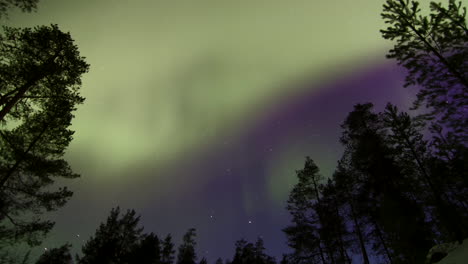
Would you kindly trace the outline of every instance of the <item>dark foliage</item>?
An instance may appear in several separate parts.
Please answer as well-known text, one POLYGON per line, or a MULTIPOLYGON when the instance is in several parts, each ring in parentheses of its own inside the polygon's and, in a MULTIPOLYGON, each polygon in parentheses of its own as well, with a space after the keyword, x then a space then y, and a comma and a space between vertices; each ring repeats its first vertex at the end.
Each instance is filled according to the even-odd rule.
POLYGON ((196 236, 196 231, 193 227, 187 231, 188 232, 184 235, 182 244, 179 246, 178 251, 177 260, 176 264, 195 264, 197 258, 195 250, 196 244, 195 238, 196 236))
POLYGON ((154 234, 146 235, 142 234, 143 228, 138 227, 139 219, 134 210, 130 210, 121 216, 119 207, 111 210, 111 211, 106 223, 102 223, 96 231, 95 236, 90 238, 82 248, 83 257, 77 257, 78 263, 82 264, 89 263, 132 263, 136 260, 141 261, 138 263, 158 263, 159 259, 159 240, 154 234))
POLYGON ((381 30, 383 38, 396 41, 394 48, 390 50, 388 57, 395 59, 408 70, 405 86, 416 85, 420 87, 418 98, 415 102, 415 109, 424 104, 431 112, 428 117, 433 118, 449 130, 445 134, 458 138, 460 144, 468 145, 468 136, 467 132, 468 124, 467 114, 468 96, 468 45, 468 32, 466 24, 466 8, 461 8, 461 3, 454 0, 448 0, 448 8, 439 3, 431 2, 430 7, 431 13, 427 16, 423 16, 418 2, 406 0, 387 0, 382 15, 388 25, 387 29, 381 30))
POLYGON ((12 8, 19 8, 21 11, 26 12, 30 12, 37 9, 37 4, 40 0, 0 0, 0 18, 7 17, 8 10, 12 8))
POLYGON ((259 237, 255 244, 249 243, 245 240, 240 240, 236 242, 235 247, 235 254, 231 263, 232 264, 275 264, 276 262, 274 258, 264 253, 265 248, 264 247, 264 241, 259 237))
POLYGON ((42 254, 36 262, 36 264, 71 264, 72 262, 72 257, 70 253, 70 249, 71 245, 70 244, 66 244, 58 248, 48 249, 42 254))
POLYGON ((69 130, 75 106, 82 103, 84 99, 78 93, 81 82, 81 75, 88 71, 88 66, 79 53, 69 34, 61 31, 56 25, 21 29, 5 27, 0 39, 0 150, 2 154, 0 158, 0 243, 26 242, 31 245, 38 245, 42 238, 53 227, 53 222, 41 220, 40 216, 45 211, 53 211, 64 205, 73 193, 65 187, 53 188, 54 177, 75 178, 79 176, 72 172, 67 162, 62 159, 66 148, 72 139, 73 131, 69 130))
POLYGON ((175 255, 174 243, 172 242, 172 238, 170 234, 168 234, 162 243, 161 256, 161 264, 172 264, 174 261, 175 257, 174 253, 175 255))

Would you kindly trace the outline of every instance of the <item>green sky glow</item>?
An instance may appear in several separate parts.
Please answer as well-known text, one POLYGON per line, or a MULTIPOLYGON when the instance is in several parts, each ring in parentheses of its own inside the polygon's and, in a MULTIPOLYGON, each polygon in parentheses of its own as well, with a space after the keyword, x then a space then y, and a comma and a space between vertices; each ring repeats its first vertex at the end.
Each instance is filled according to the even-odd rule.
MULTIPOLYGON (((82 55, 91 66, 90 72, 84 75, 81 92, 86 101, 78 109, 72 126, 76 133, 66 155, 74 170, 83 176, 78 180, 64 182, 76 193, 67 205, 52 216, 58 222, 50 241, 68 241, 71 231, 89 236, 108 213, 108 209, 117 205, 144 211, 150 220, 179 215, 176 211, 189 195, 202 197, 213 185, 217 192, 230 192, 229 180, 216 182, 221 173, 194 174, 179 167, 178 161, 196 160, 209 152, 224 151, 217 144, 229 149, 245 148, 245 157, 231 162, 237 167, 232 176, 245 176, 239 184, 234 180, 232 190, 239 194, 239 200, 228 204, 224 225, 238 225, 239 210, 249 216, 266 209, 264 199, 272 203, 274 208, 283 210, 289 189, 296 181, 294 170, 302 169, 304 156, 309 155, 317 162, 324 176, 330 175, 336 163, 337 152, 325 140, 314 138, 302 131, 293 131, 267 155, 260 157, 263 175, 251 175, 249 146, 234 146, 270 112, 305 93, 306 87, 296 84, 305 82, 317 88, 384 62, 384 55, 392 43, 384 41, 378 32, 385 26, 380 16, 383 0, 134 0, 40 0, 37 14, 13 12, 7 25, 32 27, 39 25, 58 24, 60 29, 70 32, 82 55), (165 210, 163 215, 155 216, 150 214, 153 207, 165 210), (249 181, 255 176, 262 178, 254 185, 249 181), (85 215, 74 216, 77 211, 86 211, 85 215)), ((187 225, 188 217, 167 220, 169 228, 187 225)), ((223 200, 213 202, 214 206, 231 198, 227 194, 223 200)), ((196 211, 197 207, 183 204, 185 209, 196 211)), ((190 217, 204 217, 199 210, 190 217)), ((317 134, 328 132, 317 127, 317 134)), ((397 79, 395 86, 402 86, 397 79)))
POLYGON ((252 121, 252 115, 282 96, 294 93, 282 84, 302 78, 306 73, 308 77, 332 71, 337 73, 349 71, 349 62, 356 58, 363 62, 375 60, 372 55, 384 48, 385 42, 379 37, 378 30, 382 24, 379 14, 381 1, 366 0, 302 1, 217 1, 209 0, 187 1, 71 1, 45 0, 40 3, 38 14, 14 14, 9 24, 29 26, 56 23, 64 30, 69 30, 76 41, 82 54, 91 65, 91 70, 84 78, 82 93, 87 100, 77 113, 73 126, 77 133, 69 152, 86 150, 93 159, 98 159, 108 168, 119 170, 151 156, 162 162, 179 158, 184 153, 202 144, 207 144, 245 126, 244 123, 252 121))

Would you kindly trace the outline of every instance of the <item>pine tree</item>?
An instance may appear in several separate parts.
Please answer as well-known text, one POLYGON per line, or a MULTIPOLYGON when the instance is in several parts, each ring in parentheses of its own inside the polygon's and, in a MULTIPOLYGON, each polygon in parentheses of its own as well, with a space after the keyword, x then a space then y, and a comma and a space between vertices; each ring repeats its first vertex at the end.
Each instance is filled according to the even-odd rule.
POLYGON ((350 236, 353 237, 347 247, 353 248, 353 246, 360 249, 355 251, 359 251, 364 263, 369 264, 370 263, 368 250, 367 250, 366 245, 367 237, 364 231, 366 228, 365 222, 363 216, 358 214, 358 207, 357 196, 360 191, 362 184, 357 174, 353 169, 350 163, 350 150, 346 148, 342 158, 338 161, 338 165, 332 177, 335 191, 334 195, 338 196, 339 200, 343 201, 341 207, 344 212, 344 217, 352 223, 350 229, 350 236), (354 240, 355 245, 352 244, 354 240))
POLYGON ((324 221, 322 221, 319 233, 322 240, 326 246, 329 257, 333 263, 349 263, 351 262, 346 249, 349 243, 347 240, 348 232, 345 222, 345 219, 341 210, 343 203, 341 195, 340 196, 333 181, 329 179, 326 184, 322 184, 320 188, 321 189, 322 197, 319 204, 316 205, 320 207, 320 211, 323 216, 324 221))
POLYGON ((292 256, 297 263, 326 263, 326 253, 321 240, 319 231, 323 220, 322 215, 320 215, 320 209, 317 205, 320 201, 319 187, 322 177, 319 173, 319 169, 309 157, 306 157, 304 168, 296 172, 299 181, 294 187, 289 196, 287 209, 292 216, 292 225, 283 229, 288 238, 288 245, 295 250, 292 256))
POLYGON ((375 240, 387 245, 381 247, 389 249, 393 261, 399 261, 416 262, 424 257, 433 242, 429 226, 428 226, 423 208, 414 197, 414 193, 411 184, 413 179, 404 173, 405 172, 395 159, 395 151, 389 143, 387 135, 379 115, 372 112, 372 104, 356 105, 354 111, 350 113, 342 126, 344 130, 341 140, 345 145, 350 156, 350 164, 362 183, 356 198, 360 206, 357 213, 365 216, 372 227, 375 240))
POLYGON ((421 15, 418 2, 406 0, 387 0, 382 13, 385 23, 389 24, 388 28, 381 31, 383 38, 396 41, 395 47, 390 51, 387 57, 396 59, 398 63, 408 69, 405 86, 416 85, 420 87, 414 106, 418 109, 423 103, 431 111, 428 116, 437 120, 436 122, 448 128, 451 134, 467 147, 468 141, 468 136, 466 132, 468 127, 467 112, 468 99, 466 95, 468 91, 468 48, 465 44, 468 40, 468 32, 466 24, 466 8, 461 8, 461 2, 458 3, 454 0, 448 0, 448 7, 443 7, 441 3, 430 2, 430 16, 421 15))
POLYGON ((200 261, 199 264, 207 264, 208 263, 206 259, 206 258, 203 257, 200 261))
POLYGON ((35 11, 37 8, 37 4, 40 0, 0 0, 0 18, 8 17, 7 16, 7 11, 12 8, 14 7, 18 8, 22 11, 24 12, 28 12, 35 11))
POLYGON ((36 262, 36 264, 71 264, 72 262, 72 255, 71 257, 70 250, 71 246, 70 244, 66 244, 58 248, 48 249, 42 254, 36 262))
POLYGON ((172 236, 169 234, 168 234, 163 241, 162 244, 161 260, 161 264, 172 264, 174 261, 174 256, 175 252, 174 248, 174 244, 172 241, 172 236))
POLYGON ((392 131, 389 136, 390 142, 397 151, 398 162, 404 165, 405 173, 414 175, 414 194, 423 202, 430 212, 434 221, 439 220, 439 225, 438 230, 445 234, 450 240, 462 240, 468 233, 462 222, 468 216, 461 213, 466 211, 466 199, 464 199, 467 187, 463 187, 463 179, 452 173, 443 160, 440 160, 437 156, 430 153, 426 146, 428 145, 427 141, 423 139, 422 131, 422 125, 419 119, 410 117, 407 113, 399 112, 396 106, 388 104, 384 113, 381 114, 384 124, 392 131), (444 171, 435 172, 435 164, 445 167, 444 171), (429 210, 431 206, 435 210, 429 210))
POLYGON ((177 260, 177 264, 195 264, 197 258, 195 250, 196 243, 195 239, 196 233, 194 228, 192 228, 187 231, 188 232, 184 235, 182 244, 179 246, 177 260))
POLYGON ((144 234, 142 238, 137 245, 133 248, 129 258, 131 263, 148 264, 161 264, 161 247, 159 238, 153 233, 149 234, 144 234))
POLYGON ((129 210, 120 217, 120 208, 118 207, 111 210, 110 215, 107 219, 106 223, 101 223, 94 236, 90 238, 82 248, 83 257, 78 258, 78 263, 83 264, 90 263, 100 263, 104 264, 109 263, 126 263, 132 260, 133 254, 132 250, 137 249, 142 237, 142 232, 143 228, 138 227, 139 219, 134 210, 129 210))
POLYGON ((276 262, 274 258, 264 253, 265 248, 263 240, 260 238, 258 238, 255 244, 249 243, 243 239, 236 241, 235 246, 235 254, 233 260, 230 264, 275 264, 276 262))
POLYGON ((44 221, 39 217, 46 211, 53 211, 64 205, 73 193, 65 187, 55 190, 50 187, 54 182, 54 177, 75 178, 79 176, 72 172, 67 162, 62 159, 66 148, 72 139, 73 131, 69 130, 76 105, 82 103, 84 99, 78 93, 81 82, 81 75, 87 71, 89 66, 80 55, 76 46, 68 33, 63 33, 55 24, 49 27, 45 26, 33 28, 20 29, 5 27, 0 37, 0 122, 2 126, 0 130, 0 210, 0 243, 14 243, 24 241, 31 245, 38 245, 45 234, 49 232, 53 225, 52 221, 44 221))

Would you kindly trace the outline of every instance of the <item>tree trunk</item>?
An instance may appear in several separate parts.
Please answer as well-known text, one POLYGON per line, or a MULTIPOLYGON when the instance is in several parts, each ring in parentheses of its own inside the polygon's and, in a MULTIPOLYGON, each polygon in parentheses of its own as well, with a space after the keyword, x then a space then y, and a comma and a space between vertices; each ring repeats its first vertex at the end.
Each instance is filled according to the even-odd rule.
POLYGON ((372 219, 373 224, 375 228, 377 235, 379 239, 380 240, 386 254, 388 259, 389 259, 390 264, 394 263, 393 262, 391 255, 387 247, 383 238, 383 235, 378 225, 375 220, 376 219, 372 219))
POLYGON ((362 254, 364 262, 364 264, 370 264, 370 263, 363 239, 362 232, 359 225, 352 203, 350 203, 350 204, 352 215, 356 230, 358 236, 362 254))

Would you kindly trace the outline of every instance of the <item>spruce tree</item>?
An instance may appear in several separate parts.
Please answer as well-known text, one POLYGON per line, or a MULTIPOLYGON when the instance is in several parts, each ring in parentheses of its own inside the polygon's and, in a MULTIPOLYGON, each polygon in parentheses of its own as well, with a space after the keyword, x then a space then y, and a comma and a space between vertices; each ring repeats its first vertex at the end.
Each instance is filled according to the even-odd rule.
POLYGON ((172 264, 174 261, 175 256, 174 255, 175 253, 174 244, 172 241, 172 237, 169 233, 162 242, 161 262, 161 264, 172 264))
POLYGON ((96 231, 95 235, 88 240, 82 248, 83 256, 78 258, 78 263, 82 264, 103 263, 101 264, 114 263, 127 263, 133 259, 133 250, 137 248, 142 238, 142 232, 143 228, 138 227, 140 217, 136 215, 135 210, 129 210, 121 216, 119 207, 112 209, 105 223, 101 223, 100 227, 96 231))
POLYGON ((187 232, 183 237, 183 239, 182 244, 179 246, 178 251, 177 260, 176 264, 195 264, 197 258, 195 250, 196 243, 195 239, 196 235, 196 231, 193 227, 187 231, 187 232))
POLYGON ((282 230, 286 233, 288 240, 288 245, 295 250, 292 256, 297 263, 326 263, 327 259, 326 253, 320 235, 320 231, 321 225, 324 220, 319 207, 317 206, 320 202, 320 197, 319 186, 323 177, 319 174, 319 170, 311 158, 306 157, 304 169, 296 171, 298 182, 294 187, 289 196, 287 208, 292 217, 292 224, 282 230))
POLYGON ((386 252, 389 258, 395 261, 403 261, 416 262, 424 257, 433 242, 430 229, 423 208, 414 197, 411 175, 407 175, 395 158, 395 151, 389 143, 387 132, 378 114, 372 112, 373 104, 357 104, 354 109, 348 116, 342 126, 344 130, 341 140, 345 145, 349 159, 349 164, 356 173, 354 175, 360 183, 360 189, 355 196, 358 214, 364 216, 371 227, 371 233, 375 239, 374 247, 379 244, 386 252))
POLYGON ((70 250, 71 246, 70 244, 66 244, 58 248, 47 249, 39 258, 36 262, 36 264, 71 264, 72 262, 72 255, 71 257, 70 250))

